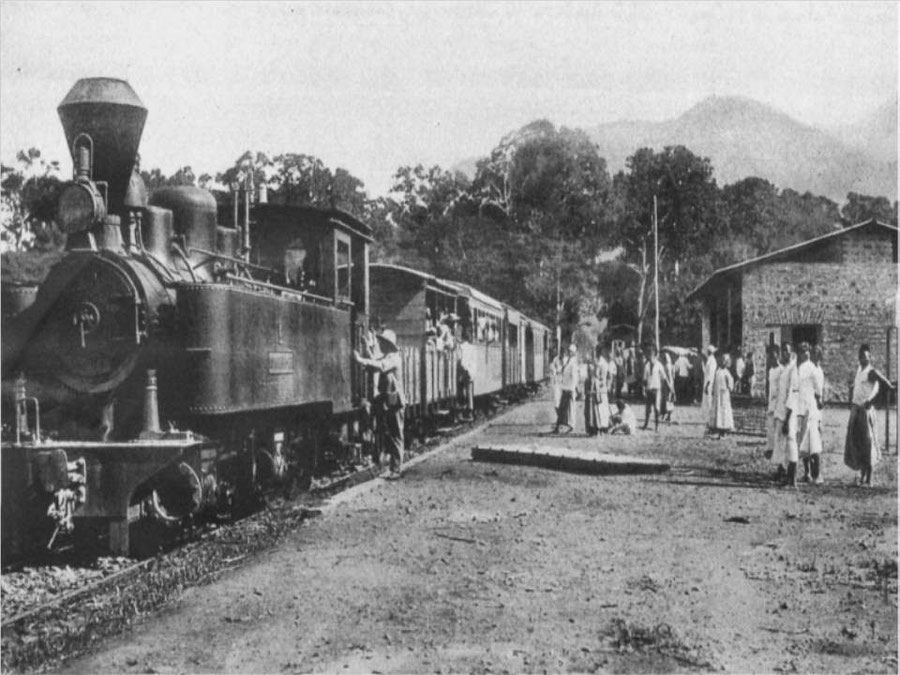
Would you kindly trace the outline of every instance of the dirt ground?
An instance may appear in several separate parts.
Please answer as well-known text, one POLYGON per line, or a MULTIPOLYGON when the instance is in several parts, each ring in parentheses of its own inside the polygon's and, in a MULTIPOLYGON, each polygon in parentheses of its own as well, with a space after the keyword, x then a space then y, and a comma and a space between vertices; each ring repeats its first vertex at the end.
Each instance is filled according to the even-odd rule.
POLYGON ((704 441, 697 408, 678 410, 679 423, 629 437, 546 436, 552 416, 548 402, 534 402, 497 419, 475 437, 447 447, 409 469, 401 481, 378 480, 350 491, 280 545, 211 585, 186 591, 178 604, 60 669, 70 673, 127 672, 533 672, 537 671, 678 672, 714 669, 736 672, 897 672, 897 456, 886 457, 875 472, 876 488, 857 488, 841 459, 846 410, 826 411, 824 486, 804 485, 797 491, 773 486, 760 439, 743 436, 704 441), (584 476, 528 467, 471 462, 472 445, 518 443, 570 446, 667 459, 674 465, 670 473, 652 476, 584 476))

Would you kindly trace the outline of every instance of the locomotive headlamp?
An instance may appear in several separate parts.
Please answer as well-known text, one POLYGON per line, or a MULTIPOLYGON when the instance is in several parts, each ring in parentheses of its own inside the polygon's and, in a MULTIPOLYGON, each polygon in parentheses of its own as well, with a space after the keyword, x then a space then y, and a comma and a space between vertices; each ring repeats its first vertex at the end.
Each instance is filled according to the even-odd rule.
POLYGON ((58 223, 67 234, 74 234, 88 230, 95 224, 102 221, 106 214, 106 209, 104 199, 93 182, 87 181, 75 181, 65 186, 59 198, 57 217, 58 223))

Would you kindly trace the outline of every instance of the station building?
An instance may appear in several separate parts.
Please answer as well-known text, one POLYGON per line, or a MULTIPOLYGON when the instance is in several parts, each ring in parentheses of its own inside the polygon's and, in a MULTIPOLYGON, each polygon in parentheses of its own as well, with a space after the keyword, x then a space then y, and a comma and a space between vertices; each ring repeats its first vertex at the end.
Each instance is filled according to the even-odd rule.
POLYGON ((701 302, 701 332, 704 345, 713 344, 720 348, 740 347, 744 353, 753 351, 755 372, 753 395, 764 396, 765 349, 771 344, 809 342, 823 349, 823 367, 826 377, 826 400, 846 400, 858 365, 857 353, 860 343, 870 344, 874 366, 895 382, 897 375, 898 227, 872 219, 739 263, 718 269, 689 295, 688 299, 701 302))

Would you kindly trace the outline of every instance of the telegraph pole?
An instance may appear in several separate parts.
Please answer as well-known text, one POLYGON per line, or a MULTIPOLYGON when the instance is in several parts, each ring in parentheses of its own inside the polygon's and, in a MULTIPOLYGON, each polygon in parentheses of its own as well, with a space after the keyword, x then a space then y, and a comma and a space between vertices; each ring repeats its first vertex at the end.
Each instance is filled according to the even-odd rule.
POLYGON ((653 196, 653 223, 654 245, 654 286, 655 308, 655 343, 658 355, 660 349, 659 326, 659 289, 658 282, 659 262, 658 239, 657 199, 656 195, 653 196))
POLYGON ((561 356, 562 352, 561 339, 561 306, 560 297, 561 293, 560 284, 560 279, 561 271, 558 265, 557 268, 556 291, 556 328, 557 350, 557 355, 561 356))

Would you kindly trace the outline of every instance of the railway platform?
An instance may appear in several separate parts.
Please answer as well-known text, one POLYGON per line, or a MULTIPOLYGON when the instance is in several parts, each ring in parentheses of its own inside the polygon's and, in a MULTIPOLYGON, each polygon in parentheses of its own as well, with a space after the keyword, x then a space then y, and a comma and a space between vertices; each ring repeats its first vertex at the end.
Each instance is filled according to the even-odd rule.
POLYGON ((275 547, 209 585, 186 590, 176 604, 60 668, 65 673, 126 672, 482 672, 589 671, 642 672, 719 670, 749 672, 897 671, 896 589, 897 487, 895 459, 889 457, 876 469, 874 489, 856 488, 839 455, 847 411, 830 411, 826 418, 825 485, 788 490, 771 483, 761 439, 745 436, 706 441, 697 408, 678 409, 675 423, 631 436, 588 438, 578 429, 566 436, 550 436, 552 412, 548 401, 534 401, 516 408, 414 462, 399 481, 376 480, 345 491, 275 547), (666 461, 672 470, 653 474, 588 475, 532 466, 471 460, 472 448, 529 444, 666 461))

